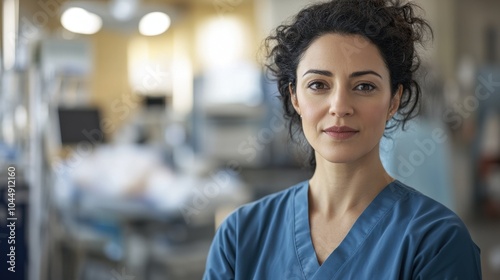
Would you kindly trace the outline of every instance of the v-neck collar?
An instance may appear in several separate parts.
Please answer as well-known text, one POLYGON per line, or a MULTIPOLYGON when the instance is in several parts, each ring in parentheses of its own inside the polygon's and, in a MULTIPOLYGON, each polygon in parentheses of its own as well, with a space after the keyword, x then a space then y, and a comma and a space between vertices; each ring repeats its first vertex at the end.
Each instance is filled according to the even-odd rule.
POLYGON ((294 198, 294 238, 296 253, 305 279, 331 279, 335 277, 347 263, 355 254, 378 223, 404 194, 404 189, 398 186, 398 181, 396 180, 388 184, 374 199, 362 213, 355 222, 352 227, 336 249, 328 256, 321 266, 319 265, 312 241, 310 232, 308 198, 309 180, 303 182, 295 189, 294 198))

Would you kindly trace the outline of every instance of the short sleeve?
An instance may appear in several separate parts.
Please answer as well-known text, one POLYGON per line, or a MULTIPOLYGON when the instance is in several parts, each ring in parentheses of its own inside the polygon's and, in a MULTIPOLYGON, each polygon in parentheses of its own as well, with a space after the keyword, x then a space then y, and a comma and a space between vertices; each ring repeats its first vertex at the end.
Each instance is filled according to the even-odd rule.
POLYGON ((208 256, 203 280, 212 280, 225 279, 223 280, 235 279, 234 267, 235 261, 235 247, 237 235, 236 230, 236 223, 235 214, 233 213, 219 226, 211 245, 208 256))
POLYGON ((413 279, 426 280, 436 279, 443 280, 447 279, 454 280, 469 280, 482 279, 480 259, 480 249, 472 240, 465 226, 461 222, 451 221, 448 225, 439 227, 435 226, 423 239, 414 262, 413 279))

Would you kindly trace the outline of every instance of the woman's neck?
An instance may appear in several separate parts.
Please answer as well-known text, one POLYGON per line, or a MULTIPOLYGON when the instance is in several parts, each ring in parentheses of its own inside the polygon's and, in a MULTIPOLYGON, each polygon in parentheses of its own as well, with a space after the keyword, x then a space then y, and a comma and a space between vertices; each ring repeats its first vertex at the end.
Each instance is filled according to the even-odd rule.
POLYGON ((310 209, 316 213, 323 216, 328 219, 342 216, 353 212, 357 212, 361 213, 382 189, 394 180, 385 170, 380 160, 378 146, 370 153, 354 162, 348 163, 332 163, 327 161, 316 153, 317 164, 314 174, 310 180, 309 198, 310 204, 310 209))

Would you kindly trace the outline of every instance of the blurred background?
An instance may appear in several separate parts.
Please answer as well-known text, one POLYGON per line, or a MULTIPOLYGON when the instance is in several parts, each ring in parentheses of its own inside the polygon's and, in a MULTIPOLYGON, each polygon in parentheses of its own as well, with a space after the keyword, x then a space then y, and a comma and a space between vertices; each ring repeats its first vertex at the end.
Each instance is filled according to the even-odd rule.
MULTIPOLYGON (((209 246, 217 225, 234 207, 288 187, 312 176, 302 148, 289 142, 275 85, 265 75, 261 50, 262 41, 272 29, 312 1, 279 0, 0 0, 0 47, 0 258, 2 279, 76 279, 80 280, 201 279, 209 246), (6 227, 9 203, 8 172, 15 168, 16 273, 5 274, 10 230, 6 227)), ((451 208, 466 222, 475 241, 481 249, 484 279, 500 279, 500 16, 500 0, 416 0, 435 32, 435 40, 421 48, 422 70, 419 76, 424 94, 422 115, 410 124, 406 132, 396 131, 383 141, 381 148, 383 161, 390 174, 451 208)))

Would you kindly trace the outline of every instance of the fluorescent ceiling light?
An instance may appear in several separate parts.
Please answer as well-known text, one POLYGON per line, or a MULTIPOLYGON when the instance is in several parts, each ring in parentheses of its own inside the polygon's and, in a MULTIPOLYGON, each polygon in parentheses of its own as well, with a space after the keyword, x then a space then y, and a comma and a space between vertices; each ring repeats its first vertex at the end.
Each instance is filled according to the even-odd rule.
POLYGON ((84 9, 76 7, 73 7, 66 10, 61 17, 61 22, 64 28, 70 31, 75 33, 86 34, 93 34, 97 32, 101 29, 102 25, 102 19, 97 15, 89 12, 84 9))
POLYGON ((140 21, 139 24, 139 30, 142 35, 149 36, 153 36, 158 35, 163 33, 170 27, 171 21, 170 17, 166 14, 161 12, 154 12, 146 14, 140 21))

